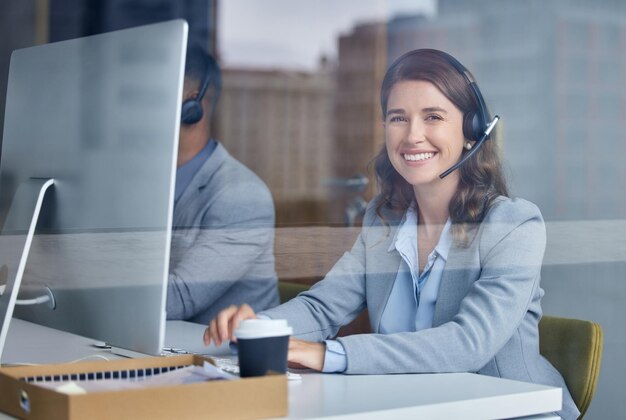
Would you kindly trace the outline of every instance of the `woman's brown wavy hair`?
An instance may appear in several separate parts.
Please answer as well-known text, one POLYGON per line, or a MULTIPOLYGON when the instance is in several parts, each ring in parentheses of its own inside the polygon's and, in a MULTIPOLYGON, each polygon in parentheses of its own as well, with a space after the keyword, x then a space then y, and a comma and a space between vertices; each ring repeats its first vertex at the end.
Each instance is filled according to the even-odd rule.
MULTIPOLYGON (((458 169, 460 179, 458 188, 449 205, 449 213, 452 224, 452 235, 457 244, 467 247, 471 240, 470 229, 482 222, 498 195, 508 196, 508 190, 495 140, 493 131, 491 136, 475 154, 458 169)), ((399 81, 418 80, 430 82, 435 86, 465 115, 478 109, 478 102, 466 79, 451 63, 443 52, 430 49, 410 51, 394 62, 388 70, 383 80, 380 97, 383 121, 386 117, 388 97, 393 86, 399 81)), ((380 191, 376 211, 379 216, 386 221, 381 211, 384 207, 403 215, 415 199, 412 186, 397 172, 390 162, 385 145, 373 161, 380 191)), ((462 154, 467 152, 464 148, 462 154)))

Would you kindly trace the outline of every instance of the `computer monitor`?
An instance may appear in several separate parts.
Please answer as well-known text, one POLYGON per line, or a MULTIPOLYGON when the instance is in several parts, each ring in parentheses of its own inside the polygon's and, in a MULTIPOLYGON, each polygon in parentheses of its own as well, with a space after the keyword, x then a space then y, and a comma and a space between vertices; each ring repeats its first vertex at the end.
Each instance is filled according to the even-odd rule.
POLYGON ((15 315, 23 319, 104 341, 114 346, 146 354, 159 354, 163 346, 174 184, 187 37, 186 21, 176 20, 167 22, 18 50, 12 53, 9 73, 0 172, 0 267, 5 264, 6 289, 0 300, 0 319, 4 338, 15 300, 13 284, 23 268, 20 297, 52 294, 56 309, 47 304, 15 307, 15 315), (29 241, 28 232, 41 185, 51 178, 54 183, 43 196, 38 223, 25 266, 20 268, 20 260, 29 241))

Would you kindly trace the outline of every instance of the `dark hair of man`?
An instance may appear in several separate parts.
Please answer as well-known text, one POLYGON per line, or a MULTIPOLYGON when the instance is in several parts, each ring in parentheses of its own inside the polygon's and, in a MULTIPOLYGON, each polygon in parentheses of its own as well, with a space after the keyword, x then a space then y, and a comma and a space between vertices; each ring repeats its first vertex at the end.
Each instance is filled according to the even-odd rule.
POLYGON ((185 74, 185 78, 192 81, 197 84, 198 90, 207 76, 209 79, 209 84, 204 97, 210 99, 211 108, 208 115, 212 115, 213 111, 221 93, 222 81, 220 69, 215 60, 206 50, 197 43, 193 43, 188 46, 186 54, 185 74))
MULTIPOLYGON (((462 246, 468 246, 470 242, 470 228, 482 222, 489 209, 498 196, 508 196, 508 190, 495 140, 495 132, 490 139, 467 161, 459 169, 459 185, 449 204, 449 213, 452 224, 451 232, 456 243, 462 246)), ((436 87, 464 114, 477 109, 478 103, 465 78, 450 63, 441 51, 433 50, 418 50, 403 56, 391 65, 384 78, 380 96, 383 120, 386 120, 387 103, 392 87, 398 82, 408 80, 418 80, 430 82, 436 87)), ((385 207, 399 213, 404 213, 415 199, 413 188, 395 169, 389 159, 385 145, 373 161, 380 190, 380 195, 376 208, 377 214, 384 220, 381 209, 385 207)), ((462 154, 467 152, 464 148, 462 154)))

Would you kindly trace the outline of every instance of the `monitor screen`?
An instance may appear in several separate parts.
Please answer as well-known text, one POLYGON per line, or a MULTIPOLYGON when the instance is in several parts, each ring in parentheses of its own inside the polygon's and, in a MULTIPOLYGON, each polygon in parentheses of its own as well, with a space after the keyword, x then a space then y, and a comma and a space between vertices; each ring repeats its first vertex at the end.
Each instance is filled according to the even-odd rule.
MULTIPOLYGON (((0 267, 4 265, 8 281, 15 277, 26 232, 32 216, 23 187, 34 179, 54 179, 54 186, 45 194, 20 289, 20 295, 38 295, 46 287, 52 292, 56 307, 37 305, 16 307, 15 316, 38 323, 104 341, 114 346, 157 355, 163 346, 165 308, 174 184, 187 34, 187 22, 177 20, 13 51, 10 64, 0 171, 0 222, 3 226, 0 242, 0 267)), ((4 294, 0 300, 0 311, 6 310, 7 303, 4 294)))

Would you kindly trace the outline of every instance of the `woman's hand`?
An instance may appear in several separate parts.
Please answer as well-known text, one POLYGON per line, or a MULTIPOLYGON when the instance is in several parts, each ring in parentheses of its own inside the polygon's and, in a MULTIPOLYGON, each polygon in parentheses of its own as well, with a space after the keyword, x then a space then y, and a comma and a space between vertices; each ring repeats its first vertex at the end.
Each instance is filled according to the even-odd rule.
POLYGON ((253 309, 248 304, 244 304, 238 307, 233 305, 219 312, 216 318, 211 321, 204 334, 203 339, 205 346, 207 346, 213 341, 216 346, 220 346, 222 342, 229 339, 232 341, 237 341, 233 333, 238 327, 241 321, 247 319, 253 319, 257 317, 253 309))
POLYGON ((326 347, 324 343, 311 342, 293 338, 290 338, 289 343, 288 359, 289 367, 294 368, 309 368, 318 371, 322 371, 324 363, 326 347))

